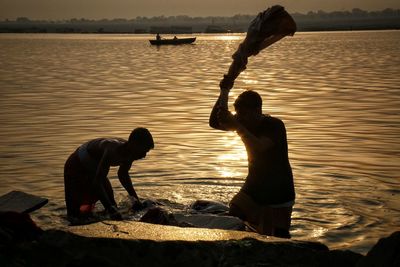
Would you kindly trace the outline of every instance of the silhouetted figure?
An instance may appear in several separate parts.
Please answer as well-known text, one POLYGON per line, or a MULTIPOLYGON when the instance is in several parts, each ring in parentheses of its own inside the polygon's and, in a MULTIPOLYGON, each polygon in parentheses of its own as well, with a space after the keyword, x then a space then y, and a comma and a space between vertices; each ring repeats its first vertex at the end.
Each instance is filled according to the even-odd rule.
POLYGON ((161 40, 161 37, 159 33, 157 33, 156 37, 156 41, 157 39, 158 41, 161 40))
POLYGON ((136 128, 131 133, 128 140, 117 138, 99 138, 91 140, 78 147, 76 151, 70 155, 65 164, 64 173, 65 198, 67 209, 67 214, 69 219, 80 218, 90 215, 96 202, 100 200, 102 204, 112 219, 118 220, 122 219, 121 215, 118 210, 114 197, 112 186, 107 176, 111 166, 119 166, 118 173, 118 177, 121 183, 129 195, 134 209, 141 207, 141 203, 134 189, 129 173, 133 161, 144 158, 149 150, 154 148, 154 142, 151 134, 146 128, 136 128))
POLYGON ((234 116, 228 109, 228 100, 229 90, 233 85, 233 81, 226 76, 220 84, 220 95, 210 115, 210 126, 216 129, 227 131, 236 131, 241 138, 246 148, 248 157, 248 175, 244 184, 239 192, 233 198, 230 203, 229 214, 236 216, 249 223, 251 227, 261 234, 290 238, 289 230, 291 222, 292 205, 294 205, 295 195, 292 171, 288 157, 288 148, 284 123, 279 119, 271 116, 262 114, 262 100, 259 94, 253 91, 245 91, 237 98, 234 104, 236 113, 234 116))

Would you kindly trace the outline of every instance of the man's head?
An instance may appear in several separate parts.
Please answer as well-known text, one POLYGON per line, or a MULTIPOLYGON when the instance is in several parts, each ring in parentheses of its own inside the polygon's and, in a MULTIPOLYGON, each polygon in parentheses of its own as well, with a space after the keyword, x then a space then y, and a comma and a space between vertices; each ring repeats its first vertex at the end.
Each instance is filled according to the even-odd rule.
POLYGON ((238 119, 243 122, 251 122, 257 120, 262 114, 262 99, 260 95, 256 92, 251 90, 247 90, 240 94, 237 98, 234 103, 234 106, 238 119))
POLYGON ((154 148, 154 142, 151 133, 146 128, 138 127, 140 128, 135 128, 131 133, 128 140, 128 146, 130 151, 134 153, 134 158, 137 159, 143 158, 145 157, 147 152, 152 149, 154 148))

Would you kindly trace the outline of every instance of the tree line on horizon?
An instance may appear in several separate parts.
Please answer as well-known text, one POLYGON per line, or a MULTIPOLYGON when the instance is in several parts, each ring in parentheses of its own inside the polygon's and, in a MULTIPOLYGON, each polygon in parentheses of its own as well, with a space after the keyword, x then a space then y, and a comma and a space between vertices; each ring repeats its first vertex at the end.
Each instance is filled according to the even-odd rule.
MULTIPOLYGON (((19 17, 14 20, 6 19, 0 22, 0 32, 72 32, 83 33, 87 32, 110 33, 153 33, 161 30, 161 33, 175 33, 208 32, 245 32, 250 22, 254 19, 255 15, 246 15, 239 14, 229 17, 218 16, 198 17, 192 17, 184 15, 174 16, 158 16, 150 17, 138 16, 132 19, 119 18, 111 19, 99 19, 99 20, 80 18, 75 18, 64 20, 32 20, 26 17, 19 17)), ((400 29, 400 9, 387 8, 380 11, 367 11, 357 8, 355 8, 350 11, 340 11, 326 12, 321 10, 317 11, 310 11, 305 14, 301 13, 291 13, 298 26, 299 31, 326 30, 380 29, 400 29)))
MULTIPOLYGON (((75 18, 59 20, 32 20, 27 17, 19 17, 14 20, 5 19, 1 22, 22 22, 26 23, 33 22, 43 22, 47 23, 52 22, 67 22, 71 23, 82 22, 141 22, 164 21, 184 21, 188 22, 200 20, 249 20, 253 19, 256 15, 237 14, 233 16, 199 16, 193 17, 185 15, 169 16, 163 16, 165 15, 151 17, 141 16, 137 16, 136 18, 128 19, 124 18, 104 19, 97 19, 75 18)), ((400 20, 400 9, 387 8, 380 11, 366 11, 358 8, 354 8, 350 11, 337 11, 327 12, 322 10, 314 11, 310 11, 304 14, 297 12, 291 14, 294 18, 303 19, 308 19, 317 18, 322 19, 351 17, 356 18, 392 17, 398 17, 400 20)))

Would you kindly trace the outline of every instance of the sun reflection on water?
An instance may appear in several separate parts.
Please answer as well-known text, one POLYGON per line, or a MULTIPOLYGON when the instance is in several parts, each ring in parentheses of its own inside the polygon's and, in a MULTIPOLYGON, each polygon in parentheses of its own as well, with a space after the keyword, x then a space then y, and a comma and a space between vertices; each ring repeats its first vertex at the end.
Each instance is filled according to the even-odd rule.
POLYGON ((241 172, 239 172, 237 168, 232 168, 231 164, 240 165, 247 162, 247 153, 243 144, 239 136, 234 133, 230 133, 227 137, 227 135, 221 138, 223 143, 226 148, 226 153, 218 155, 217 158, 218 163, 215 168, 222 177, 235 177, 240 176, 241 172))
MULTIPOLYGON (((222 35, 213 36, 214 41, 215 40, 219 40, 230 41, 240 40, 244 38, 244 35, 242 34, 225 34, 227 35, 220 34, 222 35)), ((209 36, 206 37, 210 38, 209 36)))
POLYGON ((227 167, 221 167, 217 166, 215 169, 220 173, 220 177, 221 176, 224 178, 228 178, 237 176, 241 173, 235 171, 231 168, 227 167))
POLYGON ((240 137, 232 133, 229 137, 225 136, 224 138, 223 136, 224 143, 226 148, 230 148, 230 150, 226 153, 218 156, 218 159, 222 161, 228 161, 226 160, 233 161, 240 161, 247 160, 247 153, 240 137))
POLYGON ((317 227, 313 229, 312 230, 310 234, 310 237, 313 238, 317 238, 322 236, 327 232, 328 232, 329 229, 321 227, 317 227))
MULTIPOLYGON (((167 199, 174 203, 186 204, 198 199, 210 199, 228 203, 245 181, 247 170, 246 151, 239 137, 233 132, 214 131, 207 125, 210 112, 218 93, 218 83, 232 62, 231 56, 246 34, 199 34, 195 45, 155 48, 148 43, 149 35, 132 36, 122 35, 0 35, 0 62, 8 62, 0 66, 1 111, 0 154, 1 194, 15 189, 48 197, 53 204, 40 210, 38 221, 51 226, 65 210, 63 191, 63 166, 67 157, 81 143, 91 138, 112 136, 127 137, 132 127, 148 127, 154 135, 156 147, 145 160, 137 163, 131 170, 140 197, 154 199, 167 199), (57 212, 55 220, 48 218, 47 213, 57 212)), ((292 219, 293 239, 315 237, 331 247, 344 247, 364 253, 380 238, 399 228, 399 183, 398 178, 400 85, 398 31, 365 31, 359 32, 336 32, 298 33, 292 38, 286 38, 259 55, 249 58, 248 67, 237 79, 229 97, 229 107, 240 93, 248 89, 256 90, 262 97, 264 113, 280 118, 285 122, 297 196, 292 219)), ((116 194, 127 195, 122 185, 115 187, 116 194)), ((114 169, 111 181, 120 184, 114 169)))
POLYGON ((244 72, 242 76, 241 82, 245 85, 254 85, 259 83, 259 81, 255 79, 255 76, 253 75, 249 75, 248 73, 244 72))

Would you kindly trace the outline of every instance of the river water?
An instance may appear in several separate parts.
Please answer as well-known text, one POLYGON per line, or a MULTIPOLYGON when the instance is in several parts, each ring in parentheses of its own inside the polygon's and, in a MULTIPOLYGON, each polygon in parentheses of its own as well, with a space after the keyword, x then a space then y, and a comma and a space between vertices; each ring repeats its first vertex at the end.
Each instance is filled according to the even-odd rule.
MULTIPOLYGON (((208 125, 208 116, 219 92, 219 81, 231 63, 231 55, 245 35, 198 35, 194 45, 155 47, 149 44, 150 35, 40 34, 1 34, 0 42, 0 195, 13 190, 19 190, 49 198, 49 204, 32 214, 38 223, 49 227, 66 224, 63 185, 63 165, 68 156, 82 143, 91 138, 113 136, 127 138, 132 129, 139 126, 146 127, 152 132, 156 146, 145 159, 134 163, 130 173, 137 192, 142 198, 163 199, 179 205, 187 205, 197 199, 205 199, 221 201, 227 204, 243 183, 247 172, 247 156, 240 139, 234 134, 211 129, 208 125)), ((298 33, 293 37, 287 37, 250 59, 247 70, 239 76, 231 93, 231 102, 244 89, 254 89, 262 95, 264 102, 264 112, 280 118, 286 123, 290 159, 294 174, 297 197, 293 215, 292 234, 294 239, 322 241, 331 248, 345 248, 365 254, 377 240, 400 229, 400 31, 367 31, 363 32, 326 32, 298 33)), ((109 176, 118 201, 124 201, 126 195, 116 176, 116 170, 112 169, 109 176)))

